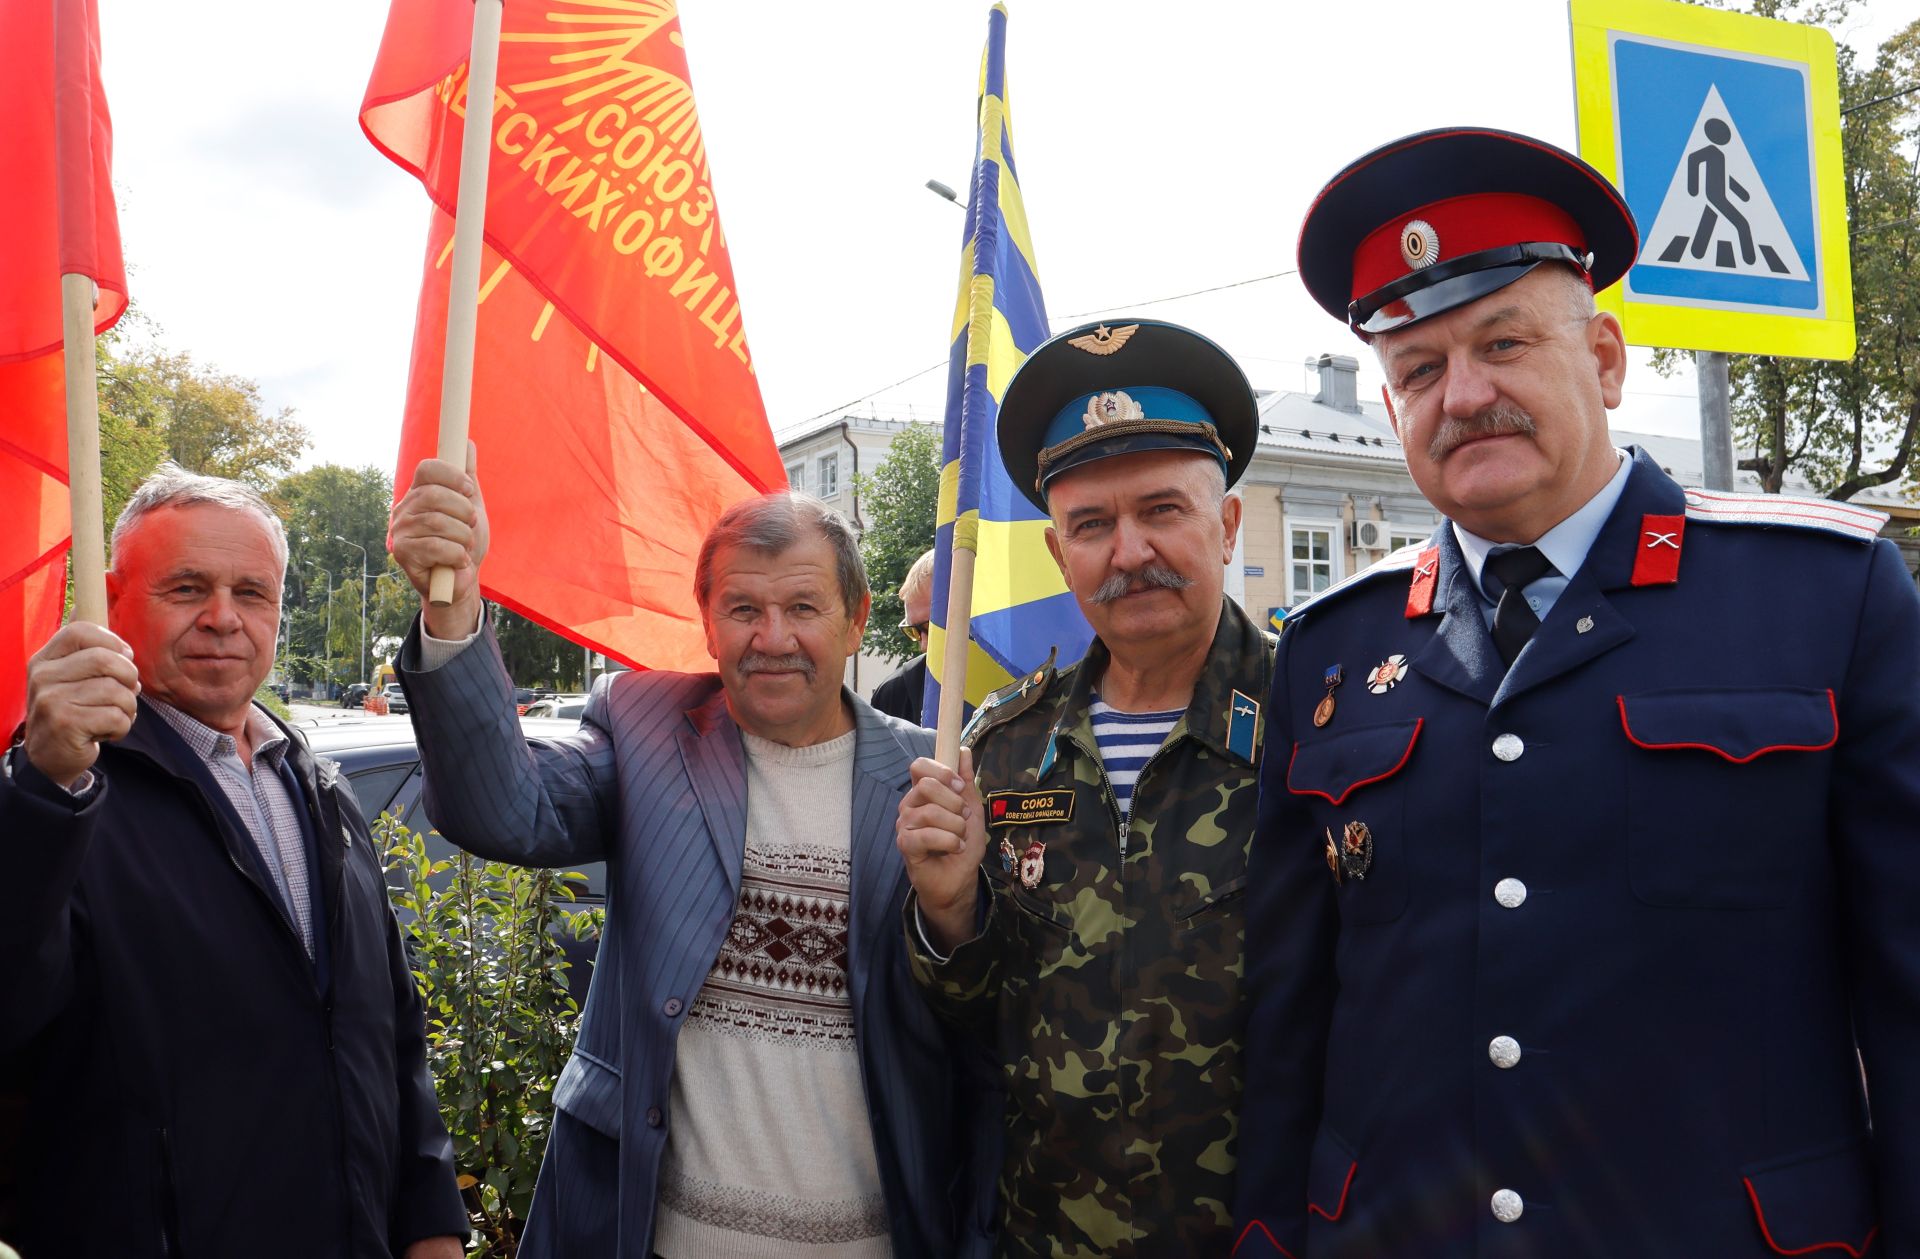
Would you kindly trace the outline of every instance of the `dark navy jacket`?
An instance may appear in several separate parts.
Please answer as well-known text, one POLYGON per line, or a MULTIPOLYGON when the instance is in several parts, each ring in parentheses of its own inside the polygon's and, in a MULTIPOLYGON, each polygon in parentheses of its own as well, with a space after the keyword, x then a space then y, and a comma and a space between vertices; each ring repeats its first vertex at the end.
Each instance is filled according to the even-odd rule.
POLYGON ((95 768, 105 783, 81 808, 16 754, 13 777, 0 776, 0 1052, 19 1053, 29 1109, 22 1141, 19 1231, 6 1237, 28 1257, 219 1256, 262 1253, 306 1259, 382 1259, 425 1237, 466 1233, 468 1226, 425 1058, 421 1009, 381 872, 358 806, 331 764, 312 759, 295 733, 286 761, 300 807, 316 903, 316 958, 310 959, 239 818, 194 753, 144 701, 131 733, 103 750, 95 768))
POLYGON ((1451 530, 1290 616, 1276 668, 1247 912, 1250 1019, 1238 1213, 1244 1256, 1284 1251, 1299 1259, 1583 1259, 1587 1257, 1920 1256, 1920 597, 1891 543, 1870 540, 1878 514, 1822 501, 1689 493, 1642 455, 1590 555, 1510 671, 1503 671, 1451 530), (1345 849, 1349 822, 1367 828, 1371 865, 1335 883, 1326 848, 1345 849), (1331 722, 1313 725, 1332 664, 1344 669, 1331 722), (1376 692, 1367 685, 1375 666, 1403 656, 1404 676, 1376 692), (1677 581, 1657 575, 1677 543, 1677 581))

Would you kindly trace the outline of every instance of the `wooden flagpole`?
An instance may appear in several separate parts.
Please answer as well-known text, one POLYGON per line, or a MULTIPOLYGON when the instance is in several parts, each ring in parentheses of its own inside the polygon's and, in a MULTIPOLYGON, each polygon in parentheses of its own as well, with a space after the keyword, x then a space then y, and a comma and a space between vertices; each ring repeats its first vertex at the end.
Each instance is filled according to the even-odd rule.
POLYGON ((937 713, 935 759, 949 768, 958 768, 971 640, 971 602, 977 545, 977 519, 957 518, 954 524, 939 708, 937 713))
POLYGON ((73 589, 72 620, 105 625, 107 620, 103 510, 94 319, 96 289, 91 275, 70 272, 61 276, 65 393, 68 439, 68 479, 72 533, 71 554, 73 589))
MULTIPOLYGON (((491 124, 504 0, 475 0, 475 6, 451 263, 437 458, 464 467, 466 462, 479 285, 489 166, 493 132, 491 124)), ((430 575, 429 599, 436 606, 445 606, 452 601, 454 570, 437 566, 430 575)))

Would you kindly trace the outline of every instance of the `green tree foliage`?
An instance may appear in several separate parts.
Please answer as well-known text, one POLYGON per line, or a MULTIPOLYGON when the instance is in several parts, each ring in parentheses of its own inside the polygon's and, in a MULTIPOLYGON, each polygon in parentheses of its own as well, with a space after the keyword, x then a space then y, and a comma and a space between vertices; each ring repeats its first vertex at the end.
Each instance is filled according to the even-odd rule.
POLYGON ((96 340, 96 384, 99 402, 104 526, 107 533, 132 493, 163 459, 170 458, 191 470, 240 479, 266 492, 309 444, 307 432, 286 409, 272 416, 263 413, 255 382, 197 367, 187 354, 170 352, 159 346, 154 323, 136 305, 111 329, 96 340))
MULTIPOLYGON (((1767 492, 1781 492, 1790 474, 1813 484, 1821 494, 1842 501, 1871 487, 1915 479, 1915 446, 1920 443, 1920 286, 1912 282, 1920 241, 1920 90, 1920 20, 1889 38, 1871 57, 1841 42, 1838 51, 1857 352, 1850 362, 1735 355, 1730 358, 1731 413, 1740 468, 1754 472, 1767 492)), ((1829 26, 1841 36, 1848 7, 1843 1, 1754 0, 1750 10, 1762 16, 1829 26)), ((1670 372, 1678 360, 1673 351, 1657 353, 1655 365, 1670 372)))
POLYGON ((392 485, 387 473, 377 468, 324 464, 282 477, 269 494, 280 509, 288 535, 289 562, 283 611, 291 653, 295 658, 321 662, 322 668, 310 678, 290 665, 289 672, 299 681, 360 681, 361 556, 354 543, 366 549, 372 588, 368 602, 368 669, 379 656, 378 639, 401 635, 418 602, 413 599, 395 621, 390 601, 382 602, 383 589, 394 578, 407 585, 385 554, 385 536, 392 485), (328 588, 332 588, 331 633, 329 637, 328 588), (331 673, 323 666, 331 659, 331 673))
POLYGON ((601 931, 603 910, 568 908, 578 876, 483 862, 464 853, 437 862, 429 856, 423 837, 387 815, 375 824, 375 840, 385 855, 391 899, 403 923, 410 924, 409 951, 426 1014, 427 1054, 445 1124, 452 1138, 457 1173, 476 1233, 476 1245, 468 1254, 489 1259, 510 1259, 516 1252, 552 1122, 554 1088, 572 1048, 579 1013, 566 981, 568 965, 559 942, 562 932, 580 940, 601 931))
POLYGON ((860 544, 873 594, 872 612, 864 640, 865 650, 894 659, 910 659, 917 649, 898 629, 905 612, 898 591, 909 567, 934 541, 940 475, 941 431, 937 426, 915 424, 896 435, 887 454, 872 474, 860 474, 854 481, 867 522, 860 544))
POLYGON ((264 491, 288 471, 310 442, 305 428, 288 408, 272 414, 263 411, 257 382, 196 365, 188 354, 155 348, 142 352, 135 360, 137 367, 152 378, 165 413, 169 456, 188 470, 242 481, 264 491))
POLYGON ((492 608, 495 631, 510 677, 520 685, 541 687, 561 691, 578 691, 584 689, 585 663, 584 649, 566 638, 519 614, 496 604, 492 608))
POLYGON ((154 380, 127 356, 126 343, 129 337, 147 325, 143 315, 131 306, 118 324, 96 340, 96 384, 99 401, 101 463, 104 524, 106 535, 136 488, 167 455, 166 417, 154 380))

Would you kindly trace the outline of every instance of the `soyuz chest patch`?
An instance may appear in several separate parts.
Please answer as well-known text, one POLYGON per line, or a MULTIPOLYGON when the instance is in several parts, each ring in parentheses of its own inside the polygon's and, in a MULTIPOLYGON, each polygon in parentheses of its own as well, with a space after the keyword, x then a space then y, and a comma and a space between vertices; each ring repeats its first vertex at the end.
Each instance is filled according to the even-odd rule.
POLYGON ((1076 794, 1071 788, 1036 791, 1011 790, 990 792, 986 797, 988 826, 995 827, 1068 822, 1072 818, 1076 794))

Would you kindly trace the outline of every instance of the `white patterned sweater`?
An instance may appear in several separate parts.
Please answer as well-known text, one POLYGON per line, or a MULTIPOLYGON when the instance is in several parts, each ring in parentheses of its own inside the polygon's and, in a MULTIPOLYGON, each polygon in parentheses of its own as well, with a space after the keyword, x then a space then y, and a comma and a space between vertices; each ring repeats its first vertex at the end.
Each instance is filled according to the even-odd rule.
POLYGON ((679 1035, 653 1250, 665 1259, 778 1259, 809 1255, 872 1259, 891 1256, 887 1220, 863 1090, 848 984, 850 833, 855 733, 807 747, 789 747, 742 733, 747 755, 747 824, 741 895, 731 929, 679 1035))

